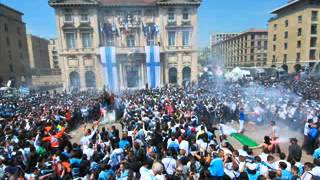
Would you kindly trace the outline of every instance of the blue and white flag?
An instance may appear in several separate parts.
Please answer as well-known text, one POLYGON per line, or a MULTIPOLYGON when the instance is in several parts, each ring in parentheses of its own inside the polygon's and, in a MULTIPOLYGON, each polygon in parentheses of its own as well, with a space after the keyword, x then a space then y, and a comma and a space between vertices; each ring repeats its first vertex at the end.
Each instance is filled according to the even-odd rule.
POLYGON ((101 63, 102 61, 105 78, 106 86, 107 88, 108 86, 108 90, 112 91, 114 93, 118 92, 119 88, 118 83, 118 75, 116 62, 116 58, 115 47, 100 47, 101 63))
POLYGON ((30 92, 29 88, 24 86, 20 86, 19 91, 21 94, 28 95, 30 92))
POLYGON ((160 65, 160 50, 159 46, 146 46, 145 49, 146 54, 147 72, 147 77, 148 83, 151 88, 157 88, 161 86, 160 65))

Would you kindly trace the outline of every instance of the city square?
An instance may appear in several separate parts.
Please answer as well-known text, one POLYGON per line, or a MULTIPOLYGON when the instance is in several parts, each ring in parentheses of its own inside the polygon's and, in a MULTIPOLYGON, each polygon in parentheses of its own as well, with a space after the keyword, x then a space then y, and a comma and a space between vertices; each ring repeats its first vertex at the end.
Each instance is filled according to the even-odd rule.
POLYGON ((0 179, 86 179, 111 180, 115 179, 168 180, 173 179, 190 180, 205 179, 222 180, 226 179, 253 180, 275 179, 284 180, 320 180, 320 58, 319 24, 320 0, 241 1, 183 0, 36 0, 32 3, 15 0, 0 0, 0 179))

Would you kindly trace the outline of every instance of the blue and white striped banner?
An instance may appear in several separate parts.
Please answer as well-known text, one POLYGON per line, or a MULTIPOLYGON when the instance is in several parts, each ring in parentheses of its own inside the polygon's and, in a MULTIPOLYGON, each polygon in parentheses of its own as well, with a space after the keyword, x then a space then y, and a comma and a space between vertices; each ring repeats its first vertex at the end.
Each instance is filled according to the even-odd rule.
POLYGON ((105 80, 106 80, 105 84, 108 89, 109 90, 115 93, 118 92, 119 88, 118 83, 118 75, 116 62, 116 58, 115 47, 100 47, 100 49, 101 61, 104 67, 103 70, 104 70, 105 80))
POLYGON ((160 65, 160 50, 159 46, 146 46, 145 49, 146 55, 147 71, 147 75, 148 83, 151 88, 156 88, 161 86, 160 65))

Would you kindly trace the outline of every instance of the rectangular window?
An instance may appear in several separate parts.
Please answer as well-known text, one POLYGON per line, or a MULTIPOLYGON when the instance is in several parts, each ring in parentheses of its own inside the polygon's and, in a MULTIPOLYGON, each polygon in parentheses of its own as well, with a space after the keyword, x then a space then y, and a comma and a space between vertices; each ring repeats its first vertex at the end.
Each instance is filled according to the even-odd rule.
POLYGON ((72 49, 76 48, 76 34, 71 32, 69 33, 65 33, 66 39, 66 45, 68 49, 72 49))
POLYGON ((301 40, 297 41, 297 48, 301 48, 301 41, 299 41, 301 40))
POLYGON ((172 31, 171 31, 169 32, 168 33, 168 45, 171 46, 175 46, 175 42, 176 38, 175 35, 176 37, 176 32, 172 31))
POLYGON ((288 43, 284 43, 284 49, 287 50, 288 48, 288 43))
POLYGON ((5 32, 8 32, 8 23, 7 25, 5 22, 4 27, 5 32))
POLYGON ((172 21, 170 22, 175 21, 175 14, 173 9, 169 9, 168 14, 168 21, 172 21))
POLYGON ((7 46, 10 46, 10 41, 9 37, 6 37, 6 42, 7 46))
POLYGON ((289 21, 287 19, 285 22, 285 27, 288 27, 289 25, 289 21))
POLYGON ((296 55, 296 61, 300 61, 301 55, 302 54, 298 53, 296 55))
POLYGON ((312 21, 318 21, 318 11, 312 11, 312 18, 311 16, 312 21))
POLYGON ((68 13, 64 15, 64 22, 73 22, 72 14, 68 13))
POLYGON ((22 43, 20 39, 18 42, 19 49, 20 48, 21 50, 22 46, 22 43))
POLYGON ((272 57, 272 62, 276 62, 276 56, 274 54, 272 57))
POLYGON ((83 48, 91 48, 92 46, 92 38, 91 33, 81 33, 82 38, 82 42, 83 48))
POLYGON ((88 14, 81 14, 81 16, 80 21, 83 22, 89 22, 89 18, 88 14))
POLYGON ((266 41, 264 41, 264 48, 266 51, 268 44, 268 42, 266 41))
POLYGON ((287 54, 284 54, 283 61, 284 64, 288 63, 287 62, 287 54))
POLYGON ((277 34, 273 35, 273 41, 276 41, 277 39, 277 35, 275 35, 277 34))
POLYGON ((105 38, 107 38, 106 41, 106 45, 109 46, 114 46, 114 36, 112 35, 107 37, 105 38))
POLYGON ((309 60, 315 60, 316 58, 316 50, 310 50, 309 56, 309 60))
POLYGON ((298 23, 302 23, 302 16, 300 16, 302 15, 298 16, 298 23))
POLYGON ((186 8, 184 11, 183 9, 183 13, 182 16, 183 20, 189 20, 189 12, 186 8))
POLYGON ((310 42, 310 47, 316 47, 317 45, 317 37, 311 37, 310 42))
POLYGON ((288 32, 287 30, 284 34, 284 38, 287 39, 288 37, 288 32))
POLYGON ((155 40, 154 36, 150 36, 152 37, 148 37, 147 40, 147 44, 148 46, 152 46, 155 45, 155 40))
POLYGON ((316 35, 317 33, 317 24, 312 24, 311 27, 311 33, 312 35, 316 35))
POLYGON ((14 69, 12 64, 10 64, 9 67, 10 72, 13 73, 14 71, 14 69))
POLYGON ((302 34, 302 28, 298 28, 297 36, 301 36, 302 34))
POLYGON ((276 51, 276 45, 273 45, 273 51, 276 51))
POLYGON ((127 47, 135 47, 135 38, 132 34, 131 36, 128 36, 127 39, 127 47))
POLYGON ((261 40, 260 42, 259 40, 257 45, 259 50, 261 49, 261 40))
POLYGON ((21 34, 21 30, 18 26, 17 28, 17 34, 20 35, 21 34))
POLYGON ((190 38, 190 32, 188 31, 183 31, 183 46, 189 46, 190 42, 189 44, 190 38))
POLYGON ((277 24, 274 24, 273 27, 275 31, 277 28, 277 24))

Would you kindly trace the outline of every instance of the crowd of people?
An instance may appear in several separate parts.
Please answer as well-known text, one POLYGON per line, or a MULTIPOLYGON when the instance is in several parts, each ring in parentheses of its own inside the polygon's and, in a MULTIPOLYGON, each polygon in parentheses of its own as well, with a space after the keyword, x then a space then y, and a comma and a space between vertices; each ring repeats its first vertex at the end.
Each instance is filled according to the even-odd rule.
POLYGON ((221 81, 215 83, 203 82, 199 84, 189 84, 182 87, 168 85, 160 89, 146 89, 124 92, 116 97, 105 93, 94 92, 41 94, 32 94, 28 96, 20 97, 0 98, 0 125, 2 130, 0 134, 0 179, 96 179, 100 180, 119 179, 140 179, 144 180, 181 179, 247 179, 251 180, 264 179, 282 179, 286 180, 297 179, 309 180, 320 179, 319 117, 319 105, 313 96, 299 95, 303 92, 296 88, 298 82, 286 86, 286 82, 274 82, 266 81, 233 83, 221 81), (225 124, 238 120, 243 125, 239 129, 239 133, 246 133, 246 122, 250 120, 256 122, 257 126, 266 127, 270 124, 271 133, 265 137, 261 145, 254 147, 245 146, 241 147, 231 143, 230 138, 219 127, 220 122, 225 124), (282 135, 277 125, 282 123, 301 131, 304 135, 303 143, 299 138, 291 137, 288 151, 278 146, 277 138, 282 135), (101 123, 102 110, 110 111, 123 106, 123 113, 120 120, 121 126, 101 123), (82 130, 84 134, 79 141, 74 141, 75 134, 70 131, 76 129, 79 124, 85 124, 82 130), (312 161, 306 161, 303 157, 303 148, 311 157, 312 161))

